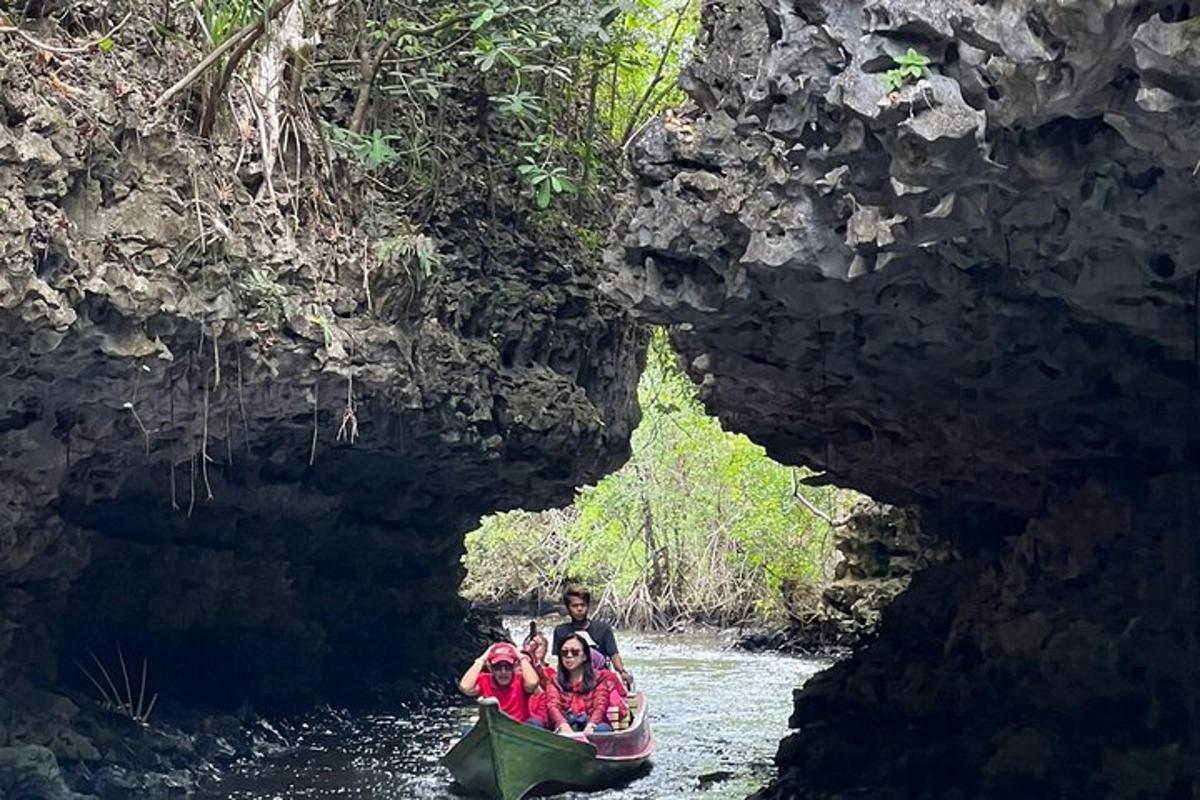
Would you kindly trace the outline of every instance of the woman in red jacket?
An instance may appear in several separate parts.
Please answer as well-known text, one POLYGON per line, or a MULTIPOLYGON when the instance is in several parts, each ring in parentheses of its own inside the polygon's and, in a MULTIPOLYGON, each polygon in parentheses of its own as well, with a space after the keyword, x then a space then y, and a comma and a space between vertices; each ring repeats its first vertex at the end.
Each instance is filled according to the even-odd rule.
POLYGON ((561 641, 558 653, 559 659, 556 681, 550 682, 547 688, 547 708, 550 724, 558 733, 569 734, 578 730, 586 735, 598 732, 610 732, 612 728, 605 718, 609 704, 609 682, 598 680, 591 666, 589 644, 577 634, 571 634, 561 641))

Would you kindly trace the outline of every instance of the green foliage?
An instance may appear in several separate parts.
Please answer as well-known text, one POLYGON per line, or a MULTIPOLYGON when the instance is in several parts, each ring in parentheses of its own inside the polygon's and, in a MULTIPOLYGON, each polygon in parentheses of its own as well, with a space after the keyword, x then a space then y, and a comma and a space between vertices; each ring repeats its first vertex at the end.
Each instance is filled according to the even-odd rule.
POLYGON ((515 599, 540 592, 552 599, 568 574, 590 584, 599 602, 622 623, 664 626, 681 617, 720 622, 783 617, 783 586, 821 582, 831 555, 832 537, 829 526, 795 499, 793 491, 804 491, 806 500, 839 517, 858 496, 831 488, 796 487, 797 471, 773 462, 746 437, 728 433, 699 406, 694 385, 677 367, 664 334, 655 335, 639 391, 644 418, 634 435, 631 462, 594 486, 581 489, 571 509, 540 514, 517 512, 489 517, 467 540, 465 592, 479 599, 515 599))
POLYGON ((470 22, 470 31, 477 31, 492 21, 498 13, 506 13, 509 7, 505 4, 481 4, 478 15, 470 22))
POLYGON ((502 95, 492 98, 497 107, 497 111, 527 120, 536 120, 542 112, 542 107, 538 96, 530 92, 518 90, 508 94, 502 95))
MULTIPOLYGON (((369 21, 367 35, 394 54, 397 67, 387 73, 379 88, 393 99, 398 112, 365 142, 346 132, 333 135, 334 144, 374 170, 410 163, 409 176, 441 172, 431 161, 444 159, 447 151, 462 150, 461 143, 446 146, 428 141, 436 124, 419 109, 426 99, 437 100, 456 82, 458 90, 483 91, 492 113, 485 127, 522 142, 519 147, 503 146, 510 174, 527 187, 534 206, 545 210, 562 194, 582 195, 582 201, 595 200, 597 183, 619 173, 621 153, 618 147, 630 131, 669 104, 683 99, 673 86, 698 24, 699 0, 592 0, 539 7, 498 0, 432 3, 408 20, 399 15, 369 21), (447 24, 437 35, 425 37, 411 32, 430 27, 430 19, 447 24), (392 142, 405 141, 410 147, 398 153, 392 142), (463 85, 463 75, 474 72, 473 85, 463 85), (416 112, 406 116, 400 107, 416 112)), ((495 176, 490 169, 483 172, 491 182, 495 176)), ((436 185, 424 188, 436 194, 436 185)))
POLYGON ((307 316, 308 320, 319 327, 322 333, 324 347, 328 350, 332 347, 335 341, 335 334, 332 320, 323 314, 315 304, 311 304, 310 311, 307 316))
POLYGON ((287 317, 294 313, 296 309, 285 288, 278 280, 276 275, 267 268, 251 267, 236 284, 237 292, 250 307, 262 309, 275 317, 287 317))
POLYGON ((441 256, 437 249, 437 241, 425 233, 407 232, 378 240, 375 245, 376 258, 383 265, 401 265, 411 273, 414 267, 421 278, 429 278, 441 264, 441 256))
POLYGON ((250 0, 204 0, 198 4, 199 16, 210 44, 215 47, 220 45, 249 22, 255 15, 263 12, 263 6, 250 0))
POLYGON ((928 57, 910 47, 906 52, 894 60, 897 66, 885 72, 883 78, 888 92, 899 91, 907 82, 915 82, 930 74, 929 66, 931 61, 928 57))
POLYGON ((524 162, 516 167, 517 172, 522 178, 534 191, 536 203, 539 209, 546 209, 554 196, 565 193, 572 193, 576 192, 576 186, 567 176, 565 168, 560 166, 549 166, 539 162, 528 156, 524 162))
POLYGON ((377 128, 369 135, 357 134, 345 128, 329 126, 330 142, 336 150, 352 157, 369 170, 375 171, 392 164, 398 160, 400 155, 390 144, 402 137, 392 135, 385 135, 377 128))
POLYGON ((286 292, 283 286, 278 283, 275 276, 264 268, 252 267, 244 277, 239 282, 238 287, 242 295, 257 305, 265 307, 281 305, 286 297, 286 292))
POLYGON ((604 248, 605 240, 604 234, 594 229, 580 226, 576 230, 576 236, 582 246, 586 252, 592 255, 599 255, 604 248))
MULTIPOLYGON (((522 3, 515 0, 398 0, 387 3, 328 3, 308 10, 314 19, 336 20, 337 30, 353 35, 329 37, 320 56, 308 53, 290 68, 287 94, 325 92, 326 96, 286 99, 283 136, 273 157, 311 135, 287 124, 319 107, 334 150, 370 172, 367 183, 382 189, 424 219, 447 192, 441 176, 453 172, 468 174, 494 209, 500 182, 526 186, 532 206, 547 210, 560 195, 573 194, 575 217, 610 208, 608 192, 625 168, 622 149, 631 133, 668 105, 683 101, 675 82, 698 28, 701 0, 580 0, 568 3, 522 3), (536 153, 514 145, 517 140, 542 142, 536 153), (332 92, 346 92, 348 103, 335 102, 332 92), (467 140, 473 122, 477 141, 467 140)), ((199 29, 208 49, 217 48, 260 18, 279 25, 281 5, 263 0, 195 0, 190 3, 164 5, 164 15, 188 18, 184 26, 162 23, 160 32, 188 35, 199 29)), ((216 61, 203 78, 208 84, 199 126, 203 136, 211 135, 231 92, 252 70, 274 35, 257 31, 243 40, 253 49, 233 48, 216 61)), ((322 149, 317 143, 303 140, 300 162, 322 149)), ((239 133, 247 143, 255 134, 243 118, 239 133)))
POLYGON ((610 3, 601 9, 602 17, 615 15, 611 24, 597 32, 597 37, 603 44, 603 72, 598 87, 598 101, 611 135, 621 140, 667 108, 681 105, 686 97, 677 85, 678 73, 690 57, 692 44, 700 27, 700 0, 624 0, 610 3))

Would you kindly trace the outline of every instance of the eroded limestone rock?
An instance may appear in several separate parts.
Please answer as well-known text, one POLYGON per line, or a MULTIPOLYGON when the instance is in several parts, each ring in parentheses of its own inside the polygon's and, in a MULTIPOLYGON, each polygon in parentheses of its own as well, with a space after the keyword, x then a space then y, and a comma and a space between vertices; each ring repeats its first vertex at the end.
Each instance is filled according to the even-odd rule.
POLYGON ((15 798, 38 798, 44 800, 94 800, 94 796, 78 794, 70 790, 65 783, 54 754, 49 748, 31 745, 18 747, 0 747, 0 790, 15 798))
POLYGON ((621 249, 614 252, 613 290, 647 320, 668 323, 709 408, 783 460, 825 470, 825 479, 920 511, 924 529, 960 551, 963 561, 927 568, 885 614, 878 640, 799 696, 794 722, 803 732, 779 751, 785 777, 771 797, 1187 796, 1195 790, 1197 689, 1191 666, 1157 648, 1170 638, 1193 653, 1196 617, 1168 597, 1196 583, 1200 567, 1188 543, 1200 534, 1193 469, 1200 452, 1196 342, 1200 252, 1192 7, 1185 3, 922 0, 731 0, 706 5, 702 54, 681 81, 693 103, 648 127, 630 146, 637 177, 621 249), (889 93, 882 76, 910 46, 931 58, 931 74, 889 93), (1138 654, 1122 655, 1122 632, 1142 630, 1149 637, 1138 654))
MULTIPOLYGON (((193 705, 270 708, 330 697, 345 700, 419 697, 471 648, 458 588, 463 533, 493 509, 559 505, 627 457, 645 336, 597 287, 597 266, 566 227, 526 216, 507 186, 486 204, 470 179, 451 175, 419 228, 394 198, 340 186, 337 207, 315 177, 321 154, 284 143, 284 158, 311 171, 285 213, 254 189, 256 147, 231 134, 197 141, 182 109, 150 106, 176 65, 161 63, 150 45, 133 35, 121 48, 24 61, 11 57, 26 45, 8 37, 0 61, 0 501, 0 694, 15 698, 58 684, 72 685, 93 706, 100 698, 77 663, 101 680, 92 653, 116 676, 120 644, 136 691, 144 658, 158 716, 193 705), (400 245, 419 234, 431 250, 430 263, 407 262, 400 245)), ((91 759, 86 742, 28 734, 71 763, 91 759)), ((20 725, 50 724, 53 708, 16 715, 0 723, 14 740, 20 725)), ((130 776, 118 770, 102 780, 124 787, 130 776)), ((47 20, 47 42, 62 32, 47 20)))
POLYGON ((855 508, 846 523, 835 531, 834 544, 843 557, 835 569, 834 581, 822 592, 822 608, 818 619, 811 621, 836 645, 851 645, 876 632, 883 611, 895 597, 908 588, 914 574, 931 566, 955 558, 953 550, 945 543, 923 533, 916 512, 869 502, 855 508))

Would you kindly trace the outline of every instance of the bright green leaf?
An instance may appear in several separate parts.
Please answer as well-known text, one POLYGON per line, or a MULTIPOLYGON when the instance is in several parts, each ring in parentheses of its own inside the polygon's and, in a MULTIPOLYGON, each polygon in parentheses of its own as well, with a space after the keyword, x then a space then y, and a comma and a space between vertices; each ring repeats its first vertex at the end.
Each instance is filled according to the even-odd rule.
POLYGON ((471 23, 470 30, 477 31, 493 19, 496 13, 494 9, 490 8, 485 8, 471 23))

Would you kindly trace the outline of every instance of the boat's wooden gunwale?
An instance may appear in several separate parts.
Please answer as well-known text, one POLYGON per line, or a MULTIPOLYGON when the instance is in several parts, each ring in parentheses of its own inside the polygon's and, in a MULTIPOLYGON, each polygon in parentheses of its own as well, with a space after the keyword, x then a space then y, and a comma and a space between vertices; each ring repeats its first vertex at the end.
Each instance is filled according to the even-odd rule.
POLYGON ((642 696, 637 715, 629 729, 594 736, 587 740, 561 736, 545 729, 523 725, 502 714, 495 698, 479 698, 480 716, 473 728, 443 756, 442 760, 459 782, 467 788, 500 800, 517 800, 540 788, 551 787, 588 790, 616 784, 633 776, 652 754, 656 740, 647 724, 645 700, 642 696), (553 754, 553 762, 541 761, 545 768, 530 763, 531 751, 553 754), (623 743, 638 747, 637 752, 613 754, 623 743))

